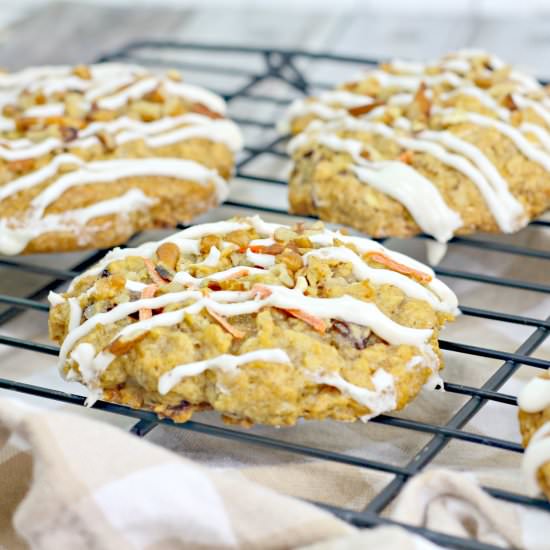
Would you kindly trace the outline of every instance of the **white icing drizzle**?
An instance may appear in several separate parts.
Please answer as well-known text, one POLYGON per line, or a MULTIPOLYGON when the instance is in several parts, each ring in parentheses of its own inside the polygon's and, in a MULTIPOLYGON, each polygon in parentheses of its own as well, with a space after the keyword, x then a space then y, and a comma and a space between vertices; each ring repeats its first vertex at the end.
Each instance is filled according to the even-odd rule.
POLYGON ((65 298, 59 294, 53 291, 49 291, 48 297, 48 301, 52 307, 65 303, 65 298))
POLYGON ((188 160, 180 160, 168 158, 144 158, 142 159, 120 159, 83 163, 82 168, 60 177, 32 200, 31 205, 33 209, 41 214, 47 207, 69 189, 73 187, 95 183, 108 182, 130 177, 156 176, 161 177, 169 177, 181 180, 195 181, 203 185, 210 183, 214 184, 219 198, 225 198, 227 191, 227 186, 224 180, 215 172, 194 161, 188 160))
POLYGON ((391 105, 401 106, 406 105, 412 102, 414 98, 414 95, 410 93, 399 93, 391 95, 387 102, 387 103, 391 105))
POLYGON ((329 246, 334 244, 335 239, 355 245, 360 253, 363 254, 370 252, 380 252, 397 262, 408 266, 418 271, 423 272, 431 276, 432 280, 426 286, 439 297, 447 311, 457 314, 458 310, 458 304, 456 296, 446 285, 436 278, 433 270, 426 265, 398 252, 387 249, 377 242, 366 238, 344 235, 338 232, 333 232, 326 229, 323 233, 309 236, 310 240, 314 243, 329 246))
POLYGON ((206 257, 204 261, 201 262, 197 265, 201 265, 213 267, 217 265, 221 256, 220 250, 217 247, 213 246, 210 249, 208 256, 206 257))
MULTIPOLYGON (((35 158, 48 154, 60 147, 87 149, 101 143, 95 136, 100 132, 112 132, 122 131, 114 136, 115 143, 119 145, 136 140, 143 140, 148 147, 156 148, 181 142, 195 138, 200 138, 223 143, 234 153, 240 151, 243 145, 242 135, 236 124, 229 120, 216 120, 205 116, 191 113, 177 117, 166 117, 150 123, 145 123, 124 117, 105 123, 93 123, 79 133, 80 138, 65 144, 61 139, 51 137, 41 142, 35 143, 29 140, 3 140, 0 150, 0 157, 8 161, 35 158)), ((52 162, 56 161, 56 156, 52 162)))
POLYGON ((0 251, 5 254, 17 254, 23 251, 31 240, 45 233, 56 231, 64 231, 73 232, 83 224, 94 218, 114 214, 123 215, 133 211, 145 210, 157 201, 148 197, 139 189, 133 189, 119 197, 98 202, 88 207, 70 210, 59 214, 50 214, 41 218, 26 218, 23 225, 19 220, 15 222, 21 225, 9 226, 5 219, 0 219, 0 251))
POLYGON ((155 309, 163 307, 171 303, 175 303, 191 299, 199 299, 203 296, 197 291, 184 291, 180 292, 167 294, 155 298, 136 300, 136 301, 120 304, 108 312, 103 313, 99 313, 88 319, 83 323, 69 332, 66 337, 60 349, 59 356, 59 364, 62 365, 66 359, 67 355, 77 341, 84 337, 98 325, 104 325, 117 322, 125 318, 129 315, 143 308, 155 309))
POLYGON ((437 266, 442 260, 446 254, 448 248, 447 244, 438 242, 433 240, 426 240, 426 251, 428 260, 431 265, 437 266))
POLYGON ((528 494, 535 496, 541 492, 538 482, 537 476, 540 468, 550 461, 550 422, 546 422, 534 433, 523 456, 522 465, 522 473, 528 494))
POLYGON ((535 413, 540 412, 550 406, 550 378, 535 377, 524 387, 518 397, 518 404, 521 409, 529 413, 535 413))
POLYGON ((391 68, 399 73, 410 75, 419 75, 423 74, 428 66, 423 63, 414 61, 398 59, 394 59, 390 61, 389 65, 391 68))
POLYGON ((143 283, 136 281, 130 280, 126 280, 125 287, 128 290, 134 292, 141 292, 147 285, 143 283))
POLYGON ((358 403, 370 409, 370 413, 361 417, 361 421, 366 421, 373 417, 396 408, 396 394, 394 377, 382 369, 378 369, 372 376, 371 380, 374 386, 374 390, 370 390, 351 383, 346 380, 340 375, 335 373, 319 374, 312 374, 310 379, 319 384, 325 384, 337 388, 341 393, 350 397, 358 403))
POLYGON ((512 94, 512 99, 515 104, 521 109, 532 109, 538 116, 542 118, 547 126, 550 126, 550 112, 540 101, 536 101, 525 97, 519 94, 512 94))
POLYGON ((175 82, 171 80, 164 80, 163 85, 167 93, 186 98, 190 101, 199 103, 205 106, 209 109, 220 114, 224 115, 226 111, 226 105, 223 99, 216 94, 204 88, 190 84, 179 82, 175 82))
POLYGON ((230 372, 234 371, 241 365, 257 361, 272 363, 291 364, 291 360, 283 350, 275 348, 258 350, 238 355, 225 354, 209 359, 201 361, 188 363, 177 366, 161 376, 158 383, 158 390, 161 395, 165 395, 184 378, 200 374, 206 370, 218 369, 224 372, 230 372))
POLYGON ((100 108, 110 110, 116 110, 124 106, 128 101, 140 98, 151 92, 160 84, 159 79, 152 77, 139 80, 118 93, 100 99, 96 102, 100 108))
POLYGON ((102 352, 96 356, 94 346, 89 343, 81 343, 75 348, 71 354, 71 359, 77 364, 83 381, 90 392, 85 404, 90 407, 101 397, 102 391, 99 383, 99 379, 101 375, 113 360, 115 356, 107 352, 102 352))
MULTIPOLYGON (((63 365, 69 351, 80 339, 84 337, 97 326, 114 323, 141 309, 156 309, 189 300, 196 300, 193 304, 182 309, 160 314, 147 321, 156 325, 165 326, 180 322, 186 312, 193 314, 199 313, 203 308, 207 308, 223 316, 229 317, 257 312, 263 308, 270 306, 285 309, 299 309, 309 314, 325 319, 335 319, 368 327, 390 344, 407 344, 421 346, 428 341, 432 333, 432 329, 416 329, 403 326, 396 323, 382 313, 375 304, 359 300, 346 295, 338 298, 315 298, 304 296, 298 289, 288 289, 282 286, 264 285, 271 293, 266 299, 246 299, 245 301, 220 303, 215 299, 217 292, 205 297, 198 291, 191 290, 166 294, 155 298, 146 299, 120 304, 108 312, 97 314, 72 330, 67 335, 61 347, 59 355, 59 364, 63 365)), ((141 329, 138 322, 127 329, 132 332, 141 329)), ((217 298, 231 298, 232 292, 226 290, 223 295, 217 298)), ((244 298, 251 298, 251 293, 245 294, 244 298)), ((244 293, 239 293, 238 297, 242 298, 244 293)))
POLYGON ((441 97, 444 101, 447 101, 458 96, 465 95, 473 97, 484 106, 494 111, 502 120, 507 121, 510 119, 510 112, 505 108, 501 106, 486 92, 480 88, 473 86, 465 86, 449 92, 442 94, 441 97))
POLYGON ((372 97, 366 95, 353 93, 348 91, 340 90, 333 91, 328 91, 321 93, 318 99, 321 103, 328 104, 338 104, 348 108, 361 106, 370 104, 374 101, 372 97))
MULTIPOLYGON (((44 232, 62 230, 67 226, 62 221, 72 220, 72 226, 86 224, 84 220, 114 212, 112 207, 120 205, 123 211, 127 212, 131 203, 139 210, 151 204, 153 199, 148 199, 139 189, 133 189, 134 193, 123 196, 131 202, 125 203, 115 199, 99 202, 85 209, 79 209, 42 217, 46 208, 56 201, 70 188, 95 183, 108 182, 130 177, 160 176, 193 181, 205 185, 211 182, 215 187, 219 200, 225 199, 228 191, 226 183, 214 170, 210 170, 194 161, 162 158, 120 159, 85 163, 74 158, 71 162, 76 162, 83 167, 58 178, 31 201, 30 208, 25 217, 20 219, 1 219, 0 251, 7 254, 14 254, 23 250, 30 240, 44 232)), ((36 183, 36 173, 24 177, 23 182, 15 180, 9 191, 28 187, 36 183)), ((41 176, 48 175, 56 168, 56 164, 50 164, 42 169, 41 176)))
POLYGON ((307 265, 309 257, 317 257, 323 260, 334 260, 342 262, 348 262, 352 265, 354 276, 359 280, 368 280, 378 285, 390 284, 396 287, 403 291, 407 296, 428 302, 434 309, 442 311, 449 311, 449 304, 442 300, 428 289, 410 278, 397 272, 385 269, 372 268, 352 250, 345 247, 328 247, 311 251, 302 256, 307 265))
POLYGON ((252 267, 244 267, 236 266, 223 271, 202 277, 194 277, 184 270, 176 273, 173 280, 178 283, 183 284, 188 284, 197 288, 204 281, 221 281, 230 279, 236 275, 236 274, 245 272, 249 275, 254 274, 265 274, 265 269, 252 267))
MULTIPOLYGON (((320 143, 338 150, 346 150, 353 156, 356 163, 365 164, 359 155, 363 145, 360 141, 347 139, 342 140, 329 133, 330 129, 336 131, 341 129, 372 132, 394 140, 404 148, 429 154, 467 176, 478 188, 499 226, 503 232, 513 232, 526 225, 528 221, 521 203, 510 193, 507 183, 494 166, 477 147, 461 139, 449 132, 424 131, 419 134, 417 139, 402 137, 389 127, 383 124, 352 118, 325 125, 321 130, 322 134, 313 138, 320 143), (435 143, 429 141, 435 141, 453 150, 463 156, 450 153, 435 143)), ((305 132, 289 143, 289 151, 292 152, 311 139, 309 132, 305 132)), ((320 126, 312 125, 310 132, 317 130, 320 126)))
MULTIPOLYGON (((446 204, 437 188, 434 184, 411 167, 404 163, 396 161, 367 162, 359 154, 363 146, 358 140, 342 139, 334 135, 319 135, 316 140, 321 144, 336 150, 347 152, 351 155, 355 162, 352 169, 358 178, 367 184, 401 202, 408 210, 417 223, 424 232, 433 236, 439 241, 445 242, 452 238, 455 230, 462 226, 462 221, 458 213, 450 209, 446 204)), ((290 152, 297 142, 293 141, 289 145, 290 152)), ((392 129, 387 127, 389 137, 393 135, 392 129)))
MULTIPOLYGON (((474 145, 459 138, 450 132, 425 131, 420 133, 418 137, 436 142, 458 153, 463 156, 451 154, 440 147, 434 147, 427 144, 420 145, 425 151, 464 174, 474 183, 480 192, 501 230, 508 233, 516 231, 528 223, 523 207, 510 191, 507 183, 487 157, 474 145)), ((401 140, 404 142, 409 141, 413 150, 419 150, 419 143, 413 143, 414 140, 401 140)))
POLYGON ((510 78, 521 84, 522 88, 521 89, 528 92, 541 90, 542 88, 541 84, 537 80, 530 76, 524 73, 520 72, 516 70, 512 70, 509 75, 509 79, 510 78))
MULTIPOLYGON (((198 239, 209 234, 218 234, 223 235, 235 231, 249 228, 246 223, 225 221, 198 225, 187 228, 158 242, 148 242, 138 247, 121 249, 117 248, 110 251, 105 257, 93 267, 74 279, 69 287, 69 292, 73 289, 75 284, 84 277, 98 274, 113 261, 120 260, 130 256, 139 256, 151 258, 159 246, 166 242, 172 242, 177 245, 182 253, 188 253, 199 254, 199 244, 198 239)), ((255 218, 249 218, 252 224, 255 218)))
POLYGON ((471 70, 471 65, 467 60, 461 59, 448 59, 441 62, 441 67, 447 70, 455 72, 463 75, 467 73, 471 70))
POLYGON ((541 165, 545 170, 550 171, 550 155, 543 152, 523 136, 517 129, 510 125, 476 113, 466 113, 465 116, 470 121, 481 126, 494 128, 509 138, 516 146, 528 159, 541 165))
POLYGON ((68 330, 70 331, 80 325, 82 314, 82 310, 78 298, 72 297, 68 299, 70 311, 69 316, 68 330))
POLYGON ((23 149, 18 148, 14 149, 0 146, 0 158, 1 158, 7 161, 13 161, 38 157, 49 153, 61 144, 60 140, 56 138, 50 137, 43 141, 34 144, 30 147, 23 149))
POLYGON ((56 103, 58 104, 48 104, 35 106, 26 110, 24 114, 25 117, 43 117, 60 116, 64 114, 65 108, 64 104, 56 103))
POLYGON ((377 80, 383 88, 397 88, 413 92, 417 90, 422 81, 428 86, 433 86, 445 83, 453 87, 460 87, 465 81, 453 72, 445 72, 433 75, 395 75, 379 70, 374 70, 365 75, 366 78, 373 78, 377 80))
POLYGON ((533 123, 523 122, 519 128, 523 133, 530 133, 534 135, 538 140, 546 151, 550 152, 550 133, 541 127, 533 123))
POLYGON ((275 265, 275 256, 273 255, 259 253, 255 253, 248 249, 246 251, 246 257, 249 262, 256 266, 260 266, 266 268, 275 265))

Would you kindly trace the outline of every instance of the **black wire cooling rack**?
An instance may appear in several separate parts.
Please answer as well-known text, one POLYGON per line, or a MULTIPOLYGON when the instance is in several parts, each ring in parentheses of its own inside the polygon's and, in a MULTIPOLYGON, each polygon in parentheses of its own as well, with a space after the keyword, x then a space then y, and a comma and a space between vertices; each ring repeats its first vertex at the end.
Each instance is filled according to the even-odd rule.
MULTIPOLYGON (((286 195, 284 178, 274 178, 269 170, 269 159, 284 159, 284 138, 276 133, 274 110, 283 108, 295 97, 330 88, 339 80, 350 76, 352 69, 375 64, 376 60, 311 52, 188 43, 146 41, 132 44, 102 57, 98 62, 120 60, 160 67, 169 66, 184 69, 188 80, 204 83, 222 95, 228 103, 232 118, 241 125, 248 137, 245 149, 237 164, 236 180, 242 184, 222 208, 230 207, 248 213, 260 212, 267 217, 271 215, 286 216, 286 209, 262 200, 262 189, 278 189, 286 195)), ((439 344, 443 350, 504 361, 480 387, 445 382, 446 392, 467 396, 467 400, 450 420, 442 425, 383 415, 371 420, 376 423, 427 434, 429 441, 402 466, 294 443, 241 430, 192 421, 182 424, 158 419, 154 414, 100 401, 93 407, 137 420, 130 432, 143 437, 160 424, 303 456, 368 469, 393 475, 393 479, 374 497, 362 512, 316 503, 351 524, 362 527, 396 523, 383 515, 385 508, 398 494, 407 480, 427 466, 452 441, 463 441, 516 453, 523 451, 517 442, 476 434, 462 428, 490 401, 516 407, 516 397, 498 391, 521 365, 533 366, 533 370, 550 368, 550 362, 531 356, 549 335, 550 319, 539 319, 462 305, 463 315, 533 328, 531 333, 515 353, 443 340, 439 344)), ((0 267, 42 276, 45 284, 24 298, 0 293, 4 309, 0 314, 0 326, 5 327, 6 323, 28 309, 43 312, 45 324, 48 307, 43 301, 48 291, 59 287, 101 258, 105 251, 101 250, 92 253, 70 269, 59 269, 11 258, 0 258, 0 267)), ((464 246, 506 255, 535 259, 540 262, 540 269, 549 273, 550 251, 523 247, 505 241, 456 237, 449 246, 464 246)), ((440 267, 434 270, 452 285, 453 281, 463 280, 544 294, 550 294, 550 285, 440 267)), ((0 388, 82 406, 84 397, 36 385, 0 378, 0 388)), ((488 549, 494 546, 421 528, 402 525, 442 546, 470 549, 488 549)), ((484 487, 487 492, 499 499, 548 512, 550 522, 550 502, 491 487, 484 487)), ((0 344, 55 356, 59 352, 57 347, 1 334, 0 344)), ((550 231, 550 221, 538 220, 531 223, 543 231, 550 231)))

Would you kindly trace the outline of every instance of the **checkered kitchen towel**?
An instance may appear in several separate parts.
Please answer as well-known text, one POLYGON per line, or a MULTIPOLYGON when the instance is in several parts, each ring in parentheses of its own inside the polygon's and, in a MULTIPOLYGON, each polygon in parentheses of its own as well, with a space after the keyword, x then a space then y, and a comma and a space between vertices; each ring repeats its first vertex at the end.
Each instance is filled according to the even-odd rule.
MULTIPOLYGON (((311 547, 316 549, 375 548, 428 550, 434 547, 431 543, 397 528, 381 528, 361 532, 311 505, 276 493, 248 480, 239 471, 208 469, 108 425, 68 414, 35 409, 14 400, 0 398, 0 548, 13 549, 32 547, 39 550, 140 548, 153 550, 189 548, 238 548, 255 549, 311 547)), ((437 471, 420 475, 408 485, 395 508, 394 517, 400 521, 438 528, 452 534, 474 537, 506 547, 537 549, 550 548, 538 542, 547 526, 548 515, 522 517, 514 506, 494 500, 478 488, 474 481, 456 473, 437 471)))

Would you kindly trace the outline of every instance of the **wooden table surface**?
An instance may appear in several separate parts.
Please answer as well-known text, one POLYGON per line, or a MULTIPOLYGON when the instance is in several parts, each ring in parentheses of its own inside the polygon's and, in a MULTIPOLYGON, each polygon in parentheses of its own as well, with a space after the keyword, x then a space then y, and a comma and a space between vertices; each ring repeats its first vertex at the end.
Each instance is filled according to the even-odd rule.
POLYGON ((542 76, 550 77, 550 16, 481 16, 477 12, 453 14, 415 15, 388 14, 368 9, 369 3, 360 3, 356 13, 344 10, 342 14, 309 12, 304 10, 236 8, 180 9, 173 7, 131 7, 32 0, 18 1, 0 0, 0 65, 11 69, 20 68, 31 64, 89 62, 105 52, 136 39, 159 38, 282 47, 296 47, 376 57, 397 56, 416 59, 430 59, 454 48, 475 46, 487 49, 542 76))

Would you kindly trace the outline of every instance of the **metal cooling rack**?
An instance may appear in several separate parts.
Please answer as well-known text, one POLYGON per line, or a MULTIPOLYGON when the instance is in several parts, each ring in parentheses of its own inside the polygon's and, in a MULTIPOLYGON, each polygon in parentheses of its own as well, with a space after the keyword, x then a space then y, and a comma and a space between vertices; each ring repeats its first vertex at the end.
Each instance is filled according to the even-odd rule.
MULTIPOLYGON (((230 207, 244 213, 259 212, 266 216, 287 216, 286 209, 262 200, 262 193, 252 192, 252 186, 275 189, 286 195, 284 178, 274 178, 254 168, 260 159, 284 159, 284 138, 276 134, 274 109, 281 109, 295 97, 333 87, 336 82, 350 76, 350 70, 376 64, 376 60, 302 51, 169 42, 139 42, 104 56, 99 61, 121 60, 155 66, 169 66, 184 69, 188 80, 202 82, 222 95, 228 103, 232 118, 251 136, 237 165, 238 192, 219 209, 230 207), (265 119, 253 114, 260 103, 269 115, 265 119)), ((143 437, 160 424, 295 454, 392 474, 393 478, 361 512, 315 503, 354 525, 364 527, 396 523, 383 516, 383 511, 398 494, 407 480, 427 466, 452 441, 464 441, 516 453, 523 452, 519 443, 466 431, 462 428, 490 401, 516 406, 516 397, 498 391, 522 364, 538 369, 550 368, 550 362, 531 356, 549 335, 550 319, 539 319, 473 307, 461 306, 462 313, 467 316, 531 327, 533 332, 514 353, 443 340, 439 343, 443 350, 501 360, 503 364, 478 388, 447 382, 444 388, 449 393, 461 394, 469 398, 450 420, 442 425, 383 415, 370 421, 430 435, 429 441, 402 466, 293 443, 240 430, 193 421, 181 424, 159 419, 154 414, 100 401, 93 408, 137 419, 130 432, 143 437)), ((98 260, 106 252, 101 250, 92 253, 71 269, 59 269, 11 258, 0 258, 1 267, 43 276, 45 285, 24 298, 0 293, 0 303, 5 305, 0 317, 1 327, 28 309, 44 312, 44 324, 49 307, 42 301, 48 292, 71 279, 98 260)), ((527 248, 502 241, 455 237, 449 246, 464 246, 526 258, 534 258, 541 262, 540 269, 549 271, 550 251, 527 248)), ((550 285, 440 267, 435 269, 437 274, 452 280, 464 280, 545 294, 550 294, 550 285)), ((43 387, 0 378, 0 388, 75 405, 84 405, 84 397, 43 387)), ((425 529, 402 525, 442 546, 477 550, 497 547, 425 529)), ((491 487, 484 489, 496 498, 550 512, 550 502, 491 487)), ((59 352, 57 347, 0 334, 0 344, 55 356, 59 352)), ((544 231, 550 231, 550 221, 538 220, 531 223, 544 231)))

